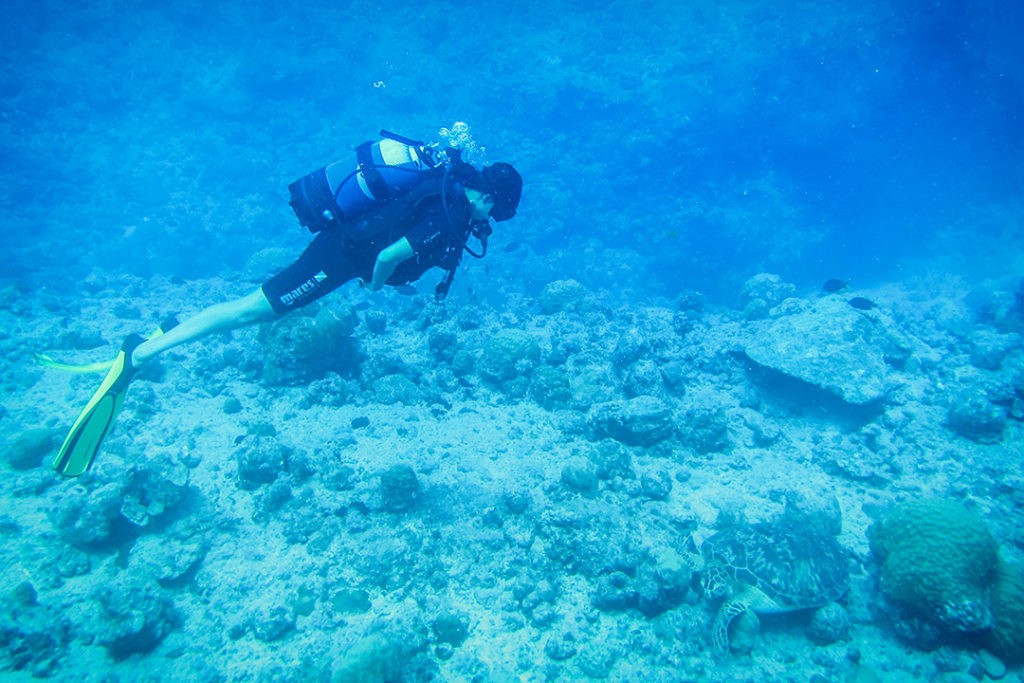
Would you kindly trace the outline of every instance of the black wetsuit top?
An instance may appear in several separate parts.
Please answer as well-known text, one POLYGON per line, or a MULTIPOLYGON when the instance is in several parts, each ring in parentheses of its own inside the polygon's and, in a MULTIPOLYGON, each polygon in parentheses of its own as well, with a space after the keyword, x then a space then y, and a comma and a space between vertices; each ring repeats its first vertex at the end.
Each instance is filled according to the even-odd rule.
POLYGON ((371 279, 376 259, 381 250, 403 237, 408 240, 414 252, 414 257, 400 263, 387 281, 388 285, 403 285, 417 280, 432 267, 451 269, 458 265, 470 226, 471 207, 460 184, 447 193, 446 206, 439 188, 433 191, 426 190, 396 201, 394 206, 380 212, 368 220, 380 224, 373 239, 353 240, 344 228, 324 230, 317 235, 296 262, 263 284, 262 289, 275 311, 281 314, 301 307, 325 295, 354 278, 371 279))

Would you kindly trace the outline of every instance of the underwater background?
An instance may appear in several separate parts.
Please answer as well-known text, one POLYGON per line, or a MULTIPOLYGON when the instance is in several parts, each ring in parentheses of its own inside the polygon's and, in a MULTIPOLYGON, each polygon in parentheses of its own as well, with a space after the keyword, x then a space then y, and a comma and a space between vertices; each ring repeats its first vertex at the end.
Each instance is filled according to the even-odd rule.
POLYGON ((1024 680, 1024 476, 1020 470, 1024 430, 1024 4, 1001 1, 482 3, 7 2, 0 9, 0 380, 2 384, 0 677, 11 680, 163 681, 1024 680), (176 349, 141 372, 94 468, 78 480, 61 480, 48 462, 101 378, 38 367, 33 351, 80 364, 109 358, 126 335, 247 293, 299 255, 311 237, 288 208, 287 184, 377 137, 382 128, 429 142, 457 140, 475 163, 512 162, 525 179, 518 217, 497 225, 485 260, 464 259, 446 304, 433 303, 434 270, 410 291, 368 294, 351 285, 283 320, 176 349), (726 596, 710 589, 718 576, 741 604, 724 653, 712 637, 726 596))

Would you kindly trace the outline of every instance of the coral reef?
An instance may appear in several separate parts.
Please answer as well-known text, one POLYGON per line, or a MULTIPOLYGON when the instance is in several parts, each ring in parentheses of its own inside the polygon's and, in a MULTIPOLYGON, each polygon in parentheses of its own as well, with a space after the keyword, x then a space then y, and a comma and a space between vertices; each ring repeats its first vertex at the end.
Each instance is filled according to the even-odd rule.
POLYGON ((997 544, 980 516, 957 502, 943 499, 919 499, 893 505, 869 530, 870 547, 879 564, 879 585, 883 595, 912 617, 925 620, 951 632, 971 632, 983 630, 991 625, 986 592, 994 577, 998 559, 997 544))

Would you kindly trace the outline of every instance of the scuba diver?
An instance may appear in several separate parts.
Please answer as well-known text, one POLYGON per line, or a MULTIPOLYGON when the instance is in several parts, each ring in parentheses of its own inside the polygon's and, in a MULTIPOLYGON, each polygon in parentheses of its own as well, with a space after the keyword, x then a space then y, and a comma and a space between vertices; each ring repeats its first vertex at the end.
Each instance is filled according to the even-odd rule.
MULTIPOLYGON (((337 161, 290 184, 290 203, 300 223, 316 236, 297 260, 247 296, 207 307, 181 323, 171 318, 149 339, 136 334, 127 337, 99 388, 78 417, 53 462, 53 468, 64 476, 78 476, 87 470, 118 413, 133 375, 139 366, 171 348, 217 333, 276 318, 318 299, 355 278, 363 288, 373 291, 417 281, 429 268, 438 267, 448 272, 434 293, 439 300, 446 295, 464 251, 477 258, 485 256, 491 221, 505 221, 515 216, 522 189, 521 175, 508 163, 494 163, 479 170, 462 159, 458 148, 440 149, 381 130, 382 139, 358 146, 354 168, 351 160, 337 161), (467 244, 471 235, 480 241, 481 252, 474 252, 467 244)), ((41 361, 56 367, 62 365, 42 356, 41 361)))

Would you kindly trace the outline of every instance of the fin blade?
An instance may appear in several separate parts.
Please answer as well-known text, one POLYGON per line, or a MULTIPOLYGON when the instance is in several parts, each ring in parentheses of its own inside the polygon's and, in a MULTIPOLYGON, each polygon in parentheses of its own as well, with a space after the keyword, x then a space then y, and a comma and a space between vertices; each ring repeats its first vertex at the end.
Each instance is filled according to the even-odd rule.
POLYGON ((142 337, 133 334, 125 342, 100 386, 75 421, 52 464, 53 469, 64 476, 73 477, 81 475, 88 469, 119 412, 133 372, 130 361, 130 356, 135 347, 143 341, 142 337))
POLYGON ((58 361, 49 356, 39 353, 33 354, 34 359, 38 365, 51 369, 74 373, 91 373, 105 371, 109 370, 113 364, 113 360, 100 361, 86 364, 71 364, 58 361))

